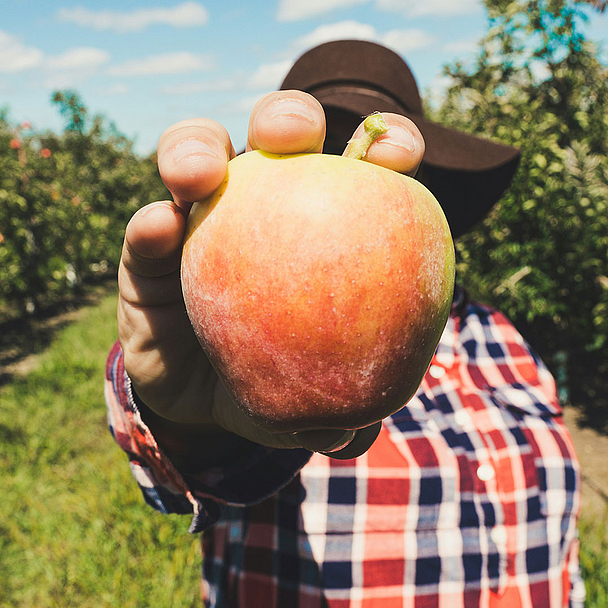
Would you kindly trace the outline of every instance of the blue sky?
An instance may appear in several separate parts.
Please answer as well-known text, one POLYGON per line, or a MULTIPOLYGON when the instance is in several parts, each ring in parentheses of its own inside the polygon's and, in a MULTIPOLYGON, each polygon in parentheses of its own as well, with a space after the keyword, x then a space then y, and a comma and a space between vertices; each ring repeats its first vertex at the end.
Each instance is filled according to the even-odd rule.
MULTIPOLYGON (((259 0, 253 1, 183 0, 78 0, 74 2, 39 0, 0 0, 0 107, 9 107, 11 121, 30 120, 36 129, 61 129, 62 122, 49 100, 52 91, 65 88, 77 89, 92 114, 100 113, 116 123, 121 131, 136 141, 136 149, 142 153, 152 152, 162 131, 175 121, 195 116, 208 116, 227 126, 237 149, 244 145, 249 111, 260 96, 278 87, 292 61, 306 49, 318 43, 337 38, 362 38, 378 41, 396 50, 408 61, 422 90, 442 91, 442 65, 458 60, 471 60, 477 42, 486 30, 486 17, 480 0, 259 0)), ((608 11, 603 16, 593 13, 587 29, 588 36, 608 47, 608 11)))

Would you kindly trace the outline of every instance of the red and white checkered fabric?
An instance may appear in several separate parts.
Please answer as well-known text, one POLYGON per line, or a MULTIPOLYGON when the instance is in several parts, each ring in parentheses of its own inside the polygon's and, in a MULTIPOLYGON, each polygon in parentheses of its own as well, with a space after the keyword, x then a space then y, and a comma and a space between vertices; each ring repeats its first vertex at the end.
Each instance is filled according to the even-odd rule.
POLYGON ((106 388, 110 426, 119 444, 129 455, 133 471, 148 503, 164 512, 195 512, 192 531, 203 530, 204 575, 207 606, 250 608, 405 608, 463 608, 476 607, 535 608, 582 607, 585 591, 578 570, 577 518, 580 507, 580 472, 571 440, 562 420, 551 375, 504 316, 479 304, 468 304, 455 306, 429 371, 414 400, 384 422, 380 437, 364 456, 343 462, 300 450, 275 450, 253 446, 248 457, 224 470, 201 471, 195 475, 181 475, 158 447, 133 401, 118 345, 109 356, 106 388))

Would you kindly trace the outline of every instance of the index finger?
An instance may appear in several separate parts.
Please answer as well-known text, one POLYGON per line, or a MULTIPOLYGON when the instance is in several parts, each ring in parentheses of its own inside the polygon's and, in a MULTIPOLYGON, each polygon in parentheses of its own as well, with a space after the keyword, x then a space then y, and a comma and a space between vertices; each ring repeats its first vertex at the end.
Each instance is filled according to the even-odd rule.
POLYGON ((302 91, 292 90, 285 90, 268 94, 258 101, 251 113, 248 132, 247 150, 260 149, 271 153, 284 154, 321 152, 325 136, 325 114, 322 106, 313 96, 302 91))
POLYGON ((235 151, 227 131, 222 125, 210 119, 197 118, 179 122, 171 126, 161 135, 158 146, 158 166, 161 177, 174 198, 176 204, 187 211, 193 202, 206 198, 220 185, 226 174, 228 161, 235 156, 235 151))

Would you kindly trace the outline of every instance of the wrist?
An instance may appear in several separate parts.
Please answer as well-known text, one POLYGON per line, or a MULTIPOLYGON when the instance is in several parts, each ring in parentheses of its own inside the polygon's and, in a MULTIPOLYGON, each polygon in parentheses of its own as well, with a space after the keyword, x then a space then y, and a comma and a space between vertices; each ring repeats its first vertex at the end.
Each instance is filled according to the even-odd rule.
POLYGON ((193 473, 204 468, 222 465, 228 465, 239 457, 245 450, 250 449, 253 444, 249 441, 224 429, 218 425, 175 422, 162 417, 146 405, 132 388, 133 399, 143 421, 150 430, 158 445, 180 471, 187 473, 193 473))

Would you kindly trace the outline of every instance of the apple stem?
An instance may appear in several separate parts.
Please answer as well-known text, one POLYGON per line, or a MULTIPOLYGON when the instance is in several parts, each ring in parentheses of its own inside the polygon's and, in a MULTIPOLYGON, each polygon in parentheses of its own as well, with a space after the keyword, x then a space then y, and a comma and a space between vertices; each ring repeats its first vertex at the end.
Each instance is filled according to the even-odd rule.
POLYGON ((361 137, 352 139, 348 143, 343 156, 359 160, 364 158, 371 144, 379 137, 388 131, 388 126, 380 112, 376 112, 366 117, 363 123, 364 133, 361 137))

